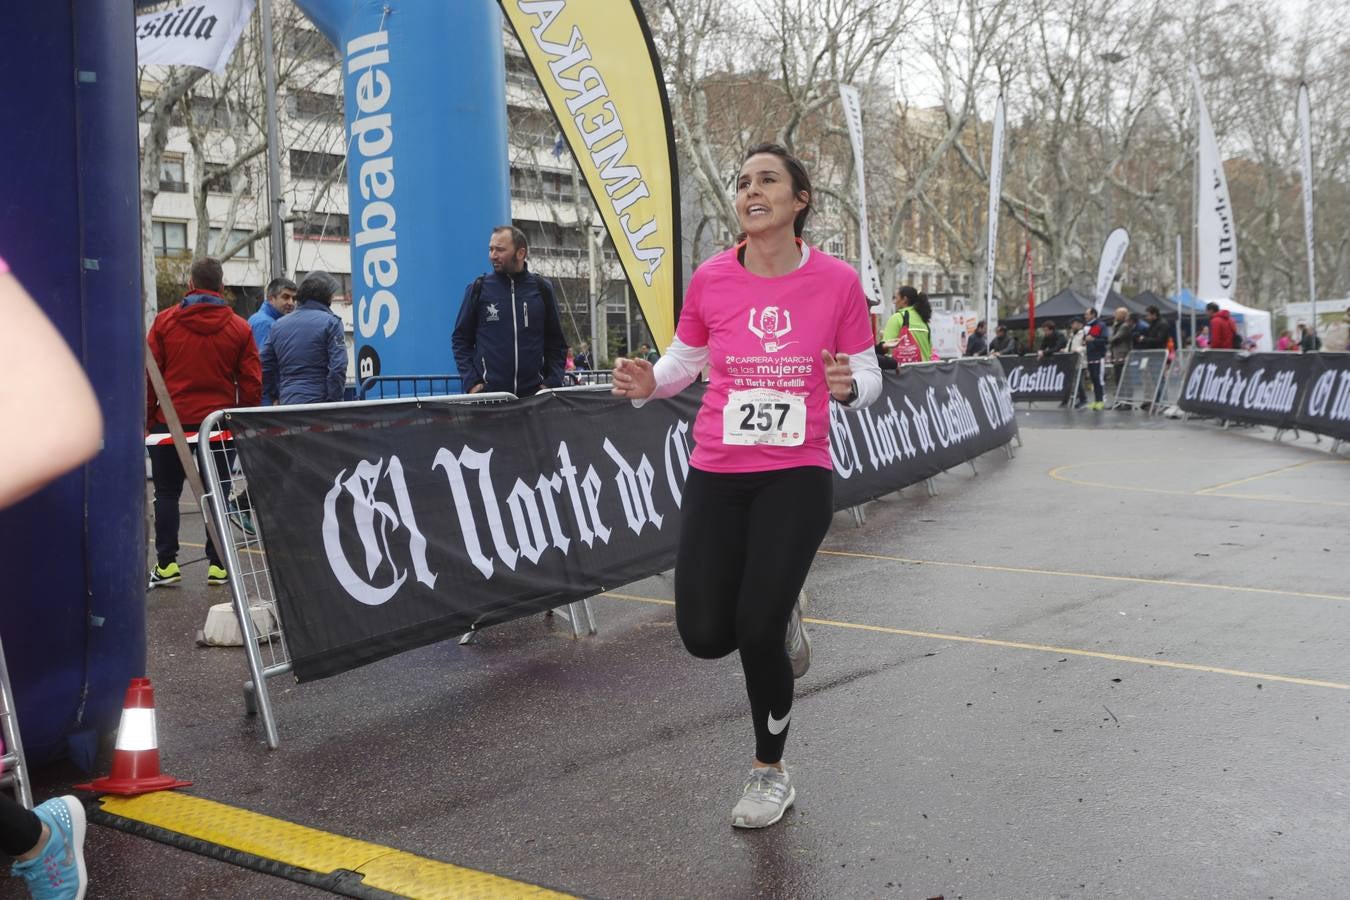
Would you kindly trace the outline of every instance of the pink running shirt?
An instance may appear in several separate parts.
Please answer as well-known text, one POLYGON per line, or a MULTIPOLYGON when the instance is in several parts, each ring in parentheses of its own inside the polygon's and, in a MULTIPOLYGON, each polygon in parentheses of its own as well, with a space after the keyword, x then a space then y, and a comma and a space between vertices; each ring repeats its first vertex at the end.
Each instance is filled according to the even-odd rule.
POLYGON ((808 465, 830 469, 828 390, 825 383, 822 350, 852 354, 874 352, 873 329, 858 275, 851 266, 811 247, 806 263, 791 273, 772 278, 759 277, 742 267, 734 247, 706 261, 694 274, 685 298, 676 334, 686 346, 708 348, 711 378, 693 429, 696 446, 690 464, 704 471, 733 473, 775 470, 808 465), (723 413, 731 391, 768 388, 804 397, 806 408, 806 434, 800 446, 730 445, 723 442, 723 413))

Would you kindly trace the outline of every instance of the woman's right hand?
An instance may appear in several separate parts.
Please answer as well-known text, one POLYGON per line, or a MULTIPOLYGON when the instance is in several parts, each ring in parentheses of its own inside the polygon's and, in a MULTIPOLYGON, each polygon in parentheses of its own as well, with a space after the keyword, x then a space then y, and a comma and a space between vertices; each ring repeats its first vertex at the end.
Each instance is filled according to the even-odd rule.
POLYGON ((649 397, 657 390, 652 364, 645 359, 635 359, 621 358, 616 361, 612 377, 612 395, 631 400, 641 400, 649 397))

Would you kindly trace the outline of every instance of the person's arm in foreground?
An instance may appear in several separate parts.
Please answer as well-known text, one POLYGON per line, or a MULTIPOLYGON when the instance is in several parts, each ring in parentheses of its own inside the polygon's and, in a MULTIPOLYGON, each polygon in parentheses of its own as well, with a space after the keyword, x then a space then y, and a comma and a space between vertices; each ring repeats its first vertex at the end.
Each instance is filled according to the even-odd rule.
POLYGON ((7 352, 9 369, 24 376, 0 381, 0 458, 0 508, 19 501, 58 476, 93 457, 102 446, 103 425, 100 408, 85 373, 59 333, 19 283, 4 269, 0 269, 0 321, 5 321, 11 334, 18 337, 7 352))

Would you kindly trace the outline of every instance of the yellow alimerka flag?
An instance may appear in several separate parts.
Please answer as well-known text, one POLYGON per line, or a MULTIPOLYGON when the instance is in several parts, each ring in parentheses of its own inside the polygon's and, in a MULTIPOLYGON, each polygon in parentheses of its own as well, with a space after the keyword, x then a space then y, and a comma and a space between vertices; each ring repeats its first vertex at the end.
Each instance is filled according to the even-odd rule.
POLYGON ((530 62, 597 205, 658 347, 667 347, 673 338, 682 285, 676 165, 673 132, 663 78, 647 26, 637 0, 499 0, 530 62))

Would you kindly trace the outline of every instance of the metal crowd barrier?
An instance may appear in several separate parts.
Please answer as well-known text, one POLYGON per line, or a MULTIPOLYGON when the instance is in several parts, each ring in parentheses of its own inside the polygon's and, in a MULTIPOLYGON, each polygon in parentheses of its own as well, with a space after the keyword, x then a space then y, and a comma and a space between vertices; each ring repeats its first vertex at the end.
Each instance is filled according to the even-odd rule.
MULTIPOLYGON (((269 559, 261 523, 254 519, 247 498, 247 477, 229 439, 222 441, 199 441, 197 447, 200 471, 213 475, 217 471, 212 454, 224 454, 231 477, 223 482, 215 477, 203 478, 202 514, 211 518, 224 545, 219 549, 230 575, 229 586, 251 678, 243 684, 246 713, 261 716, 267 746, 275 750, 279 745, 279 735, 266 680, 292 672, 291 660, 281 619, 277 614, 276 595, 270 572, 269 559)), ((589 599, 566 605, 570 615, 558 613, 572 625, 574 636, 581 637, 583 622, 591 635, 597 631, 589 599)), ((509 393, 443 395, 423 402, 466 404, 508 403, 517 399, 509 393)), ((200 426, 201 433, 214 434, 219 431, 227 437, 232 410, 213 412, 200 426)), ((353 403, 324 403, 289 406, 285 409, 306 412, 347 408, 353 403)), ((398 397, 354 402, 364 405, 408 402, 398 397)), ((471 643, 472 631, 460 643, 471 643)))
POLYGON ((1167 363, 1168 351, 1164 349, 1132 350, 1121 369, 1114 399, 1112 403, 1112 408, 1156 406, 1159 389, 1162 384, 1167 363))
POLYGON ((612 369, 603 370, 573 370, 564 373, 564 386, 568 387, 584 385, 608 385, 612 383, 612 369))
POLYGON ((1176 407, 1182 396, 1184 389, 1186 374, 1189 369, 1190 362, 1193 351, 1188 349, 1177 351, 1165 370, 1157 404, 1155 405, 1154 412, 1161 412, 1167 408, 1176 407))
POLYGON ((412 399, 458 395, 462 389, 461 378, 459 374, 441 375, 397 376, 374 376, 361 381, 357 394, 357 400, 384 399, 412 399))
POLYGON ((31 809, 33 805, 29 776, 18 727, 15 704, 2 646, 0 646, 0 739, 0 788, 12 787, 18 800, 25 808, 31 809))
MULTIPOLYGON (((462 395, 462 377, 457 374, 437 375, 393 376, 374 376, 363 380, 358 387, 356 399, 361 400, 384 399, 416 399, 462 395)), ((612 370, 573 370, 565 372, 563 385, 567 387, 600 384, 609 385, 612 381, 612 370)))

